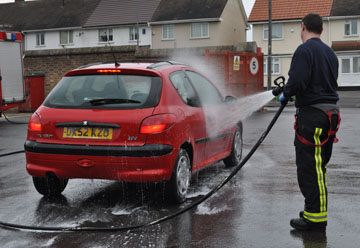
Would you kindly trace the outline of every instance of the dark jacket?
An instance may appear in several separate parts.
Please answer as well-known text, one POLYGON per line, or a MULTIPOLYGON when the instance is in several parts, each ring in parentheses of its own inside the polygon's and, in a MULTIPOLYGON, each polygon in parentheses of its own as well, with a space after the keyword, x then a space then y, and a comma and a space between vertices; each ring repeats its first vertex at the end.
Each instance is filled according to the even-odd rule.
POLYGON ((338 60, 333 50, 316 37, 308 40, 297 48, 293 56, 289 72, 289 79, 284 88, 284 97, 296 96, 295 106, 299 108, 305 106, 321 103, 326 103, 335 104, 340 99, 336 91, 338 86, 337 84, 338 72, 338 60))

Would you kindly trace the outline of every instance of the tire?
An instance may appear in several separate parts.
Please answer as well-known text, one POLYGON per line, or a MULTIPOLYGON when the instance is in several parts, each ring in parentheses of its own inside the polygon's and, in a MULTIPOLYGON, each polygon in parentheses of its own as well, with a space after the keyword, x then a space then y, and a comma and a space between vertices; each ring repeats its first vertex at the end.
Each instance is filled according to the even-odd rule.
POLYGON ((237 166, 240 164, 242 156, 243 141, 242 136, 242 128, 239 126, 235 129, 231 153, 228 157, 223 160, 227 168, 228 167, 232 167, 237 166))
POLYGON ((33 177, 33 182, 36 189, 39 193, 45 196, 57 196, 61 194, 64 190, 67 185, 68 181, 68 179, 63 178, 59 178, 53 175, 52 176, 46 177, 33 177))
POLYGON ((191 162, 188 154, 186 150, 181 148, 176 158, 172 176, 166 187, 168 199, 172 202, 177 203, 181 203, 185 201, 188 190, 190 185, 191 173, 191 162))

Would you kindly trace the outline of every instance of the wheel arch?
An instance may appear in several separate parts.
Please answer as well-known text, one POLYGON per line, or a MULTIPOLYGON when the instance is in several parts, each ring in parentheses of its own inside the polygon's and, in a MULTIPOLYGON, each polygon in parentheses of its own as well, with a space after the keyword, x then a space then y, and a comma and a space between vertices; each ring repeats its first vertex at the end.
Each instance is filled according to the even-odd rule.
POLYGON ((185 142, 179 147, 185 149, 188 154, 189 158, 190 158, 191 168, 192 170, 193 166, 193 162, 194 152, 192 144, 189 142, 185 142))

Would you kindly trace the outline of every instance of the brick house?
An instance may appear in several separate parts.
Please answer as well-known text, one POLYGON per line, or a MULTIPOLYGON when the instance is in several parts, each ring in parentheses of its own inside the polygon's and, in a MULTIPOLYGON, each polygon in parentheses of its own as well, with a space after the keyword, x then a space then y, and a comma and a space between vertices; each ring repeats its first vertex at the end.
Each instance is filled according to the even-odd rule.
MULTIPOLYGON (((324 29, 321 38, 323 42, 333 48, 339 59, 339 77, 338 82, 340 87, 360 86, 360 41, 359 37, 360 1, 356 0, 320 0, 316 1, 310 0, 295 1, 283 0, 272 0, 272 28, 273 32, 272 37, 272 79, 280 75, 287 76, 292 56, 296 48, 302 42, 300 37, 301 29, 301 19, 310 12, 319 14, 323 19, 323 25, 324 29)), ((249 17, 249 22, 253 28, 253 39, 263 51, 266 57, 268 51, 268 0, 256 0, 253 8, 249 17)), ((264 81, 267 82, 267 59, 264 57, 264 81)))

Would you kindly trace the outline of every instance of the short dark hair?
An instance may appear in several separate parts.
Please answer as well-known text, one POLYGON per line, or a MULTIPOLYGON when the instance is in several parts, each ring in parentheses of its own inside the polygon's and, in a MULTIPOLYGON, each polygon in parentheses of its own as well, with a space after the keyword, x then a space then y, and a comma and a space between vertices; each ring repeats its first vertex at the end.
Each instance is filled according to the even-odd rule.
POLYGON ((313 33, 320 34, 322 33, 323 28, 323 24, 322 19, 320 16, 320 15, 313 13, 308 13, 302 20, 307 30, 313 33))

